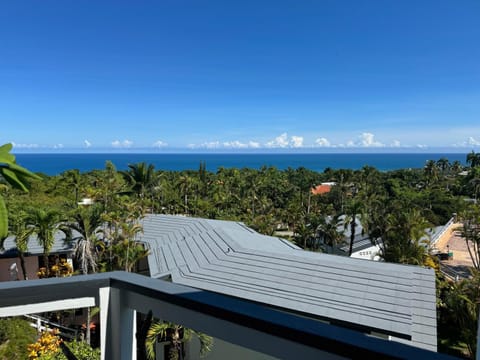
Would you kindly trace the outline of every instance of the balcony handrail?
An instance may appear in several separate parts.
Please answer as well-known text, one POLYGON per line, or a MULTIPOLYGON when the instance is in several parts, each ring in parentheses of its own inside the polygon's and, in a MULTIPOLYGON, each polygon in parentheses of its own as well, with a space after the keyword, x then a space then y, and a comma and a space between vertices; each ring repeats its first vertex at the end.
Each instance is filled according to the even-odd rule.
MULTIPOLYGON (((122 313, 121 308, 129 309, 145 313, 152 310, 155 317, 181 324, 224 340, 242 346, 279 358, 290 358, 300 350, 304 359, 326 357, 366 358, 390 358, 453 359, 451 357, 402 343, 375 338, 353 330, 325 323, 269 307, 265 305, 147 277, 122 271, 89 275, 81 275, 73 277, 9 282, 0 283, 0 307, 24 305, 84 297, 94 296, 98 305, 101 295, 98 294, 102 289, 111 288, 111 294, 116 296, 120 307, 110 306, 107 317, 114 320, 122 313)), ((122 327, 109 327, 112 331, 107 336, 117 336, 122 327)), ((107 344, 107 359, 110 351, 107 344)), ((115 344, 115 339, 110 342, 115 344)))

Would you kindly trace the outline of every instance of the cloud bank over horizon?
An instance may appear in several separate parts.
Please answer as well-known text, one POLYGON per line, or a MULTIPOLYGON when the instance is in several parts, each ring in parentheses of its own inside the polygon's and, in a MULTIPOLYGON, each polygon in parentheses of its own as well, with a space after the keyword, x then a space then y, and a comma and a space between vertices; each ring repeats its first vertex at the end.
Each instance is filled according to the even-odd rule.
POLYGON ((98 141, 93 142, 86 139, 80 144, 76 146, 68 145, 61 143, 51 144, 23 143, 11 142, 15 150, 34 151, 80 149, 91 151, 97 149, 106 150, 110 149, 122 151, 140 149, 155 151, 174 149, 219 151, 224 151, 228 150, 237 151, 241 150, 250 151, 260 150, 267 151, 289 150, 294 151, 301 149, 316 151, 325 151, 329 149, 335 150, 364 149, 383 151, 390 149, 427 149, 431 148, 474 149, 480 147, 480 138, 469 136, 466 140, 445 146, 434 146, 420 143, 412 144, 405 144, 397 139, 386 141, 379 140, 376 135, 367 131, 358 133, 356 137, 348 138, 343 142, 337 142, 325 136, 316 137, 312 140, 307 141, 304 136, 296 134, 292 135, 284 132, 268 140, 260 141, 255 139, 247 140, 215 140, 198 143, 190 143, 185 145, 171 144, 163 140, 157 140, 147 145, 141 144, 129 139, 120 140, 116 139, 111 141, 106 145, 96 145, 98 141))

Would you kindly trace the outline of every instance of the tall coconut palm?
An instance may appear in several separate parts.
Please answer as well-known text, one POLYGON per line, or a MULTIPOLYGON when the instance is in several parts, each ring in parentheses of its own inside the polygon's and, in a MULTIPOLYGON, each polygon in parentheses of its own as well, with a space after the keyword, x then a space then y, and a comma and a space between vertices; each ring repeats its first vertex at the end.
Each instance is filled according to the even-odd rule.
POLYGON ((431 185, 432 184, 438 181, 438 177, 439 169, 436 162, 433 160, 428 160, 425 165, 424 170, 424 172, 427 184, 431 185))
POLYGON ((132 189, 139 197, 139 198, 144 199, 148 192, 152 190, 156 183, 156 179, 154 165, 148 165, 144 162, 134 164, 128 164, 129 170, 121 172, 127 182, 131 185, 132 189))
POLYGON ((54 244, 56 231, 63 231, 66 236, 66 232, 62 225, 60 215, 56 210, 48 209, 36 208, 31 210, 28 221, 37 237, 39 245, 43 247, 44 266, 46 267, 46 276, 48 277, 50 273, 49 270, 49 264, 48 257, 54 244))
POLYGON ((75 201, 75 204, 78 204, 81 184, 81 178, 80 173, 78 169, 73 169, 67 171, 62 174, 63 179, 67 184, 67 185, 73 189, 75 201))
POLYGON ((95 188, 92 195, 94 199, 103 203, 104 207, 107 212, 112 210, 115 206, 117 197, 126 191, 125 185, 125 181, 121 174, 117 170, 115 166, 111 161, 107 161, 105 166, 105 170, 101 174, 94 182, 94 186, 95 188))
POLYGON ((177 185, 179 188, 180 192, 182 195, 184 202, 184 210, 185 214, 189 214, 189 196, 192 184, 192 178, 188 175, 187 174, 180 176, 178 179, 177 185))
POLYGON ((353 251, 353 247, 356 235, 356 231, 359 219, 359 218, 363 218, 363 208, 364 210, 363 204, 360 200, 356 199, 352 199, 345 208, 344 227, 345 229, 349 228, 350 232, 349 251, 348 256, 351 256, 353 251))

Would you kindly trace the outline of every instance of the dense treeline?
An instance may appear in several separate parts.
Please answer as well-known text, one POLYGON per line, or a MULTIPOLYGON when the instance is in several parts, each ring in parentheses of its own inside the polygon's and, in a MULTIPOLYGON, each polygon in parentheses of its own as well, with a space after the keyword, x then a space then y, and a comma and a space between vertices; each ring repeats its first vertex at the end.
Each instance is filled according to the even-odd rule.
MULTIPOLYGON (((381 246, 383 258, 388 261, 420 264, 424 262, 424 254, 418 241, 423 237, 426 228, 444 224, 456 213, 460 213, 467 203, 464 198, 476 198, 478 190, 476 172, 471 171, 465 176, 459 175, 463 169, 459 163, 450 164, 447 159, 427 162, 425 169, 408 169, 385 172, 366 166, 359 170, 339 169, 327 169, 321 173, 302 168, 281 170, 271 167, 252 169, 221 168, 214 172, 207 171, 204 163, 199 163, 199 170, 171 171, 158 170, 146 163, 130 164, 127 171, 117 171, 112 163, 107 162, 105 169, 80 174, 78 170, 69 170, 57 176, 45 176, 31 183, 31 190, 27 193, 10 189, 5 195, 12 219, 11 224, 26 223, 37 224, 42 211, 57 214, 51 216, 54 222, 82 223, 82 218, 90 217, 89 222, 107 222, 110 229, 120 229, 122 222, 129 224, 132 236, 141 229, 134 227, 135 219, 145 213, 181 214, 201 217, 242 221, 262 233, 271 235, 278 229, 289 230, 298 245, 311 250, 318 250, 315 238, 320 230, 331 243, 338 242, 340 235, 332 227, 338 228, 339 218, 343 214, 343 223, 355 235, 355 219, 359 219, 363 229, 381 246), (335 183, 330 192, 322 195, 313 195, 311 189, 322 182, 335 183), (96 206, 79 209, 78 204, 82 198, 91 198, 96 206), (418 243, 411 243, 413 237, 418 243)), ((98 264, 102 269, 131 268, 131 261, 118 261, 113 265, 111 256, 107 263, 105 259, 98 264)), ((87 230, 72 226, 76 230, 83 234, 87 230)), ((115 238, 109 244, 119 243, 115 238)))
POLYGON ((353 201, 360 202, 365 212, 372 212, 374 208, 389 213, 401 209, 416 208, 431 225, 443 224, 463 206, 462 198, 475 198, 479 187, 472 176, 458 176, 462 168, 459 164, 445 165, 440 161, 428 162, 425 169, 411 169, 382 172, 368 166, 356 171, 327 169, 321 173, 302 168, 282 170, 271 167, 264 167, 258 170, 252 169, 220 168, 216 173, 208 172, 202 162, 198 170, 174 171, 157 170, 145 163, 131 164, 128 171, 117 171, 111 163, 106 164, 106 169, 86 173, 70 170, 57 176, 42 176, 43 180, 32 182, 30 192, 26 194, 9 189, 6 196, 9 207, 48 207, 63 211, 74 208, 81 198, 88 197, 107 206, 114 206, 113 201, 120 199, 137 203, 149 212, 187 215, 223 219, 241 220, 265 233, 273 233, 278 224, 287 224, 294 229, 303 224, 308 216, 319 215, 332 215, 345 212, 353 201), (323 182, 333 182, 337 184, 330 193, 323 196, 312 196, 310 189, 323 182))

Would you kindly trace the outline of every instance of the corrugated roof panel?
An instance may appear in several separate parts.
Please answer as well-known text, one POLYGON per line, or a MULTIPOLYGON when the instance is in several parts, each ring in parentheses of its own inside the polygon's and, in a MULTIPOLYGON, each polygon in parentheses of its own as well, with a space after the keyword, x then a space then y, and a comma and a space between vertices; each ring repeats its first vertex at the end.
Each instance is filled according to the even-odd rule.
POLYGON ((369 328, 401 337, 411 337, 416 345, 430 348, 437 345, 429 342, 436 336, 435 285, 434 271, 417 267, 374 262, 343 257, 302 251, 283 240, 258 234, 241 223, 160 215, 149 215, 144 222, 144 236, 142 240, 163 249, 164 256, 149 256, 149 262, 165 261, 167 265, 157 269, 169 268, 173 282, 239 297, 317 316, 369 328), (165 234, 176 234, 173 239, 165 234))

